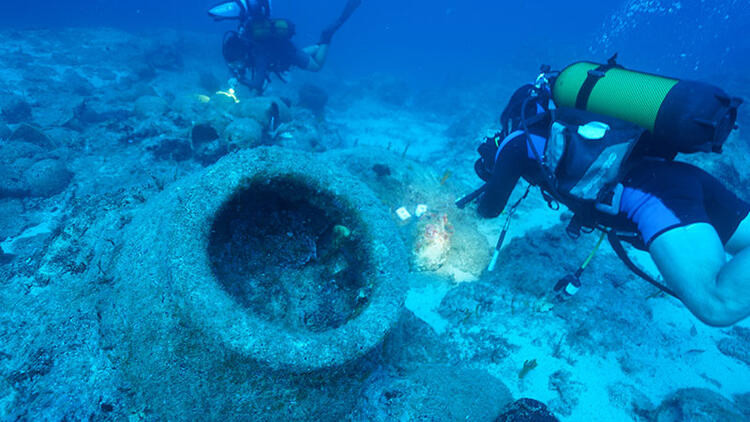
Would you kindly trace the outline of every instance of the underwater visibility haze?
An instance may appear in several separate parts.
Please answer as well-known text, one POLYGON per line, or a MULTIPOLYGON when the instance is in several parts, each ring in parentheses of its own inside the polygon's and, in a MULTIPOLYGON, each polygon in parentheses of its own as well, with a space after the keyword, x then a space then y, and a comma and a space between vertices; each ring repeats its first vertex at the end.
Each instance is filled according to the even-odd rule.
POLYGON ((41 1, 0 4, 0 421, 72 420, 533 421, 750 421, 750 136, 748 132, 750 87, 750 8, 744 0, 491 1, 415 0, 41 1))

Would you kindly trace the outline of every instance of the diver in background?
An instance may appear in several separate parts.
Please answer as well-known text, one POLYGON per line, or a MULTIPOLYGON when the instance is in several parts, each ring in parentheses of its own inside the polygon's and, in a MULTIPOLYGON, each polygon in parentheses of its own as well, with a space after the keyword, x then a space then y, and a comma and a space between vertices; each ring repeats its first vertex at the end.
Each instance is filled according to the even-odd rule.
MULTIPOLYGON (((599 223, 587 227, 633 232, 636 236, 628 241, 637 248, 649 252, 668 287, 651 282, 681 300, 696 317, 710 326, 729 326, 750 316, 750 205, 738 197, 713 176, 694 166, 672 160, 674 155, 665 157, 651 156, 648 152, 635 150, 623 167, 620 196, 611 213, 600 213, 594 217, 599 223), (733 256, 728 262, 725 254, 733 256)), ((488 139, 478 148, 481 156, 475 166, 476 172, 487 184, 471 195, 478 195, 478 213, 483 218, 495 218, 502 213, 516 184, 522 177, 532 185, 541 187, 548 203, 562 202, 577 214, 581 208, 570 195, 554 195, 561 185, 557 175, 546 172, 541 163, 548 158, 554 126, 551 118, 566 111, 555 108, 549 96, 549 106, 531 86, 516 92, 503 113, 504 132, 488 139)), ((733 126, 737 107, 742 100, 738 99, 725 109, 730 120, 728 128, 733 126)), ((583 116, 579 126, 594 119, 616 125, 617 121, 598 120, 605 116, 583 116)), ((641 142, 643 134, 636 131, 635 140, 641 142)), ((499 251, 508 222, 497 247, 499 251)), ((573 108, 573 113, 587 113, 573 108)), ((509 211, 511 215, 520 200, 509 211)), ((558 284, 556 291, 565 286, 558 284)))
POLYGON ((318 44, 299 49, 290 41, 295 34, 295 25, 288 20, 271 18, 271 0, 236 0, 217 5, 208 12, 215 20, 240 19, 238 31, 231 31, 225 34, 223 45, 223 55, 231 71, 238 81, 261 95, 264 90, 266 81, 270 81, 270 75, 275 74, 282 80, 281 74, 294 67, 315 72, 321 70, 326 60, 332 37, 361 4, 361 0, 349 0, 339 18, 322 31, 318 44))

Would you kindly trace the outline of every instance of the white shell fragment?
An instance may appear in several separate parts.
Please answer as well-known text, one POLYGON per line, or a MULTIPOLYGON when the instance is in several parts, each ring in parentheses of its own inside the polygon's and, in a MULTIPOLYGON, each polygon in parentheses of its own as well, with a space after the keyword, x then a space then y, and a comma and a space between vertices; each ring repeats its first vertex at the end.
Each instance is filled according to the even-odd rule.
POLYGON ((401 220, 405 221, 411 218, 412 215, 409 212, 405 207, 401 207, 396 210, 396 213, 401 220))

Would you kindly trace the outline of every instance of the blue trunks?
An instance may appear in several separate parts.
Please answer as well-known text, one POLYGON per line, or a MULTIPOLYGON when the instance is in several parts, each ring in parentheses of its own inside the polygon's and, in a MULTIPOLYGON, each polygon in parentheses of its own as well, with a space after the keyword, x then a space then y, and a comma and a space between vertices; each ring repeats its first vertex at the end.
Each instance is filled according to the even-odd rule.
POLYGON ((620 209, 622 215, 635 225, 644 243, 648 247, 655 238, 671 229, 697 223, 709 223, 715 228, 722 242, 726 244, 741 223, 750 213, 750 204, 740 199, 717 179, 706 172, 694 166, 680 162, 656 160, 643 160, 629 171, 623 182, 624 188, 620 209))

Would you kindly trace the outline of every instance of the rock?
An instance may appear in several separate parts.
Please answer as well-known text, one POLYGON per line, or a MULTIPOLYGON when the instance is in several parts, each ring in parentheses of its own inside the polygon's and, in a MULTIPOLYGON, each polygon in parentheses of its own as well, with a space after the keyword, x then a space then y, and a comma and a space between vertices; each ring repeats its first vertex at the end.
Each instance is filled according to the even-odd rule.
POLYGON ((8 237, 16 236, 24 227, 26 220, 23 216, 24 207, 20 199, 2 199, 0 202, 0 241, 8 237))
MULTIPOLYGON (((225 140, 221 139, 213 124, 207 123, 202 123, 194 126, 191 132, 191 136, 193 152, 194 157, 204 165, 210 165, 229 152, 229 145, 225 140)), ((236 149, 237 145, 231 144, 232 148, 236 149)))
POLYGON ((150 150, 154 153, 155 158, 162 160, 184 161, 192 157, 193 152, 189 141, 185 139, 162 139, 155 145, 148 148, 150 150))
POLYGON ((239 104, 239 116, 246 118, 251 118, 260 123, 263 128, 273 129, 277 128, 280 124, 291 121, 291 112, 287 103, 279 98, 273 97, 251 97, 253 98, 243 99, 239 104))
MULTIPOLYGON (((54 139, 56 144, 71 148, 81 148, 86 144, 87 140, 74 130, 67 127, 54 127, 44 131, 45 133, 50 139, 54 139)), ((54 151, 57 153, 63 151, 54 151)), ((64 152, 68 152, 67 148, 64 152)))
POLYGON ((211 142, 202 144, 194 148, 194 155, 199 160, 202 165, 206 166, 214 163, 229 152, 227 145, 219 140, 216 140, 211 142))
POLYGON ((73 119, 75 115, 75 103, 62 99, 53 104, 47 105, 43 107, 38 107, 34 116, 34 123, 40 127, 47 128, 63 126, 65 125, 73 119))
POLYGON ((38 154, 42 154, 45 150, 37 145, 28 142, 20 141, 8 141, 0 143, 0 163, 13 164, 18 164, 17 161, 23 159, 29 159, 34 157, 38 154))
MULTIPOLYGON (((98 108, 103 108, 102 104, 92 104, 92 102, 84 100, 73 109, 73 117, 79 125, 81 129, 86 126, 101 123, 108 119, 110 113, 104 113, 99 111, 98 108)), ((128 115, 121 115, 121 120, 127 119, 128 115)), ((69 126, 73 124, 72 122, 65 126, 69 126)))
POLYGON ((11 372, 7 378, 11 385, 15 387, 36 381, 37 379, 46 375, 50 372, 54 364, 54 354, 52 350, 44 349, 38 349, 32 354, 24 364, 23 367, 11 372))
POLYGON ((43 84, 47 84, 57 79, 58 75, 57 71, 53 67, 38 64, 35 60, 36 63, 32 63, 24 69, 23 75, 24 81, 33 82, 34 87, 43 84))
POLYGON ((376 164, 372 166, 372 168, 373 172, 379 177, 391 176, 391 171, 389 167, 387 165, 381 164, 376 164))
POLYGON ((170 104, 171 108, 178 114, 190 119, 198 121, 204 124, 209 124, 220 132, 221 125, 217 124, 217 120, 222 122, 227 118, 222 111, 218 110, 213 97, 205 96, 192 94, 192 95, 183 94, 177 96, 170 104))
POLYGON ((9 417, 14 408, 17 408, 16 399, 17 401, 18 392, 11 386, 9 382, 2 378, 0 378, 0 415, 3 415, 9 417))
POLYGON ((322 152, 327 150, 332 147, 336 147, 335 142, 342 140, 339 136, 328 134, 321 134, 319 126, 305 124, 303 120, 299 119, 289 124, 284 125, 283 129, 275 133, 272 141, 274 145, 289 149, 298 150, 322 152))
POLYGON ((444 336, 438 335, 432 327, 409 310, 405 310, 402 314, 397 325, 384 343, 383 354, 387 360, 399 368, 408 368, 424 364, 433 364, 452 361, 451 354, 459 355, 459 351, 454 350, 445 340, 444 336))
POLYGON ((619 408, 632 410, 636 415, 645 416, 656 408, 646 394, 639 390, 635 386, 625 383, 619 382, 609 386, 607 389, 610 402, 619 408))
MULTIPOLYGON (((28 196, 28 185, 23 175, 26 170, 34 164, 35 160, 26 157, 22 155, 15 155, 17 151, 13 148, 0 148, 0 154, 8 153, 2 157, 6 158, 5 162, 0 164, 0 173, 4 179, 0 185, 0 198, 16 197, 17 198, 28 196)), ((33 145, 25 143, 18 143, 22 145, 28 145, 34 147, 33 145)), ((10 147, 15 146, 16 143, 11 143, 10 147)))
POLYGON ((443 269, 456 281, 472 281, 479 278, 488 265, 490 260, 490 255, 488 252, 491 248, 487 241, 486 237, 479 232, 473 220, 466 219, 464 215, 459 215, 454 226, 454 230, 451 249, 448 255, 443 269))
POLYGON ((312 84, 306 83, 300 88, 298 93, 299 97, 299 105, 313 112, 316 117, 321 118, 324 114, 326 105, 328 101, 328 95, 324 90, 317 86, 312 84))
POLYGON ((358 407, 348 419, 355 420, 410 420, 433 421, 492 421, 512 399, 511 393, 501 381, 482 370, 463 368, 446 365, 424 365, 403 375, 392 372, 381 371, 370 377, 360 398, 358 407))
POLYGON ((31 121, 32 117, 32 109, 30 104, 26 101, 22 99, 14 98, 2 107, 2 116, 5 121, 10 124, 14 124, 31 121))
POLYGON ((162 98, 154 96, 144 96, 137 99, 134 106, 134 113, 139 116, 144 117, 153 117, 160 116, 166 113, 169 107, 166 101, 162 98))
POLYGON ((193 128, 191 132, 191 136, 194 147, 209 142, 213 141, 219 138, 217 131, 209 124, 196 124, 193 128))
MULTIPOLYGON (((406 203, 423 203, 428 197, 424 193, 427 187, 434 189, 435 177, 434 172, 410 160, 405 160, 399 155, 381 148, 363 147, 349 150, 335 150, 331 155, 336 161, 337 165, 341 165, 370 185, 386 205, 395 209, 402 206, 406 203), (390 174, 386 177, 380 176, 372 169, 376 165, 388 168, 390 174)), ((430 199, 435 199, 435 193, 432 189, 430 199)))
POLYGON ((416 270, 421 271, 434 271, 442 267, 446 261, 451 248, 452 243, 453 229, 449 222, 446 214, 428 214, 419 219, 417 233, 413 254, 413 263, 416 270))
POLYGON ((92 95, 95 89, 94 85, 89 80, 85 78, 79 73, 71 68, 66 70, 63 76, 63 80, 66 88, 71 92, 77 95, 86 97, 92 95))
POLYGON ((570 371, 560 370, 552 374, 549 379, 549 389, 557 392, 559 397, 550 403, 550 407, 558 413, 564 416, 570 416, 574 407, 578 405, 582 390, 586 389, 584 385, 571 379, 573 375, 570 371))
POLYGON ((257 120, 250 118, 241 118, 235 120, 228 125, 223 134, 223 138, 227 143, 232 145, 236 148, 243 149, 251 148, 260 145, 262 141, 264 129, 257 120))
POLYGON ((68 185, 72 178, 72 174, 60 160, 52 159, 45 159, 35 163, 22 174, 31 196, 46 197, 50 197, 63 191, 68 185))
POLYGON ((735 402, 745 415, 747 419, 745 420, 750 420, 750 393, 746 393, 744 394, 736 395, 734 398, 735 402))
POLYGON ((497 287, 483 281, 472 283, 461 283, 455 288, 450 290, 443 299, 438 309, 438 314, 457 325, 467 318, 468 314, 490 312, 498 307, 507 306, 503 303, 504 299, 500 297, 497 287))
POLYGON ((730 337, 722 339, 717 344, 718 349, 724 354, 750 365, 750 329, 736 326, 732 330, 730 337))
POLYGON ((558 422, 558 419, 549 410, 545 404, 534 399, 526 398, 522 398, 510 404, 504 409, 502 414, 494 422, 558 422))
POLYGON ((11 140, 24 141, 38 146, 44 149, 51 149, 55 147, 54 143, 38 128, 32 126, 27 124, 22 124, 14 131, 10 137, 11 140))
POLYGON ((468 329, 461 340, 456 339, 455 346, 461 350, 462 359, 489 364, 498 364, 517 353, 520 347, 513 344, 498 331, 483 326, 483 318, 496 312, 503 307, 507 307, 507 302, 499 295, 496 287, 482 281, 461 283, 446 294, 437 310, 439 314, 454 326, 462 326, 468 329))
POLYGON ((653 413, 651 420, 658 422, 678 422, 682 421, 701 422, 726 421, 737 421, 746 420, 742 412, 734 402, 715 392, 705 389, 693 388, 679 390, 665 399, 662 403, 653 413))

